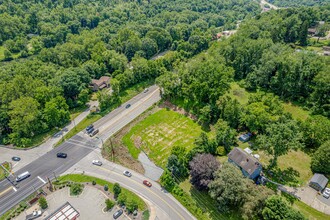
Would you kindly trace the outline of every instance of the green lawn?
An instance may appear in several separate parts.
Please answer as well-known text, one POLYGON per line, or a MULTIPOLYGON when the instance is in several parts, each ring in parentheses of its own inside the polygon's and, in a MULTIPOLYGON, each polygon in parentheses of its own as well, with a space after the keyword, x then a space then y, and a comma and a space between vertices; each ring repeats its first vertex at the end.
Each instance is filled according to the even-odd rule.
POLYGON ((299 211, 306 217, 310 220, 323 220, 330 219, 330 216, 320 212, 313 208, 300 201, 295 201, 293 205, 294 208, 299 211))
POLYGON ((291 113, 294 119, 299 120, 299 119, 303 121, 307 119, 310 114, 310 112, 305 110, 298 106, 291 103, 283 103, 284 111, 291 113))
MULTIPOLYGON (((109 189, 109 192, 113 193, 113 186, 114 184, 109 182, 105 180, 90 176, 78 174, 67 174, 69 175, 62 176, 57 179, 60 181, 70 181, 80 183, 87 183, 85 182, 92 183, 93 180, 94 182, 95 180, 96 184, 101 185, 101 186, 108 185, 109 189)), ((122 193, 126 194, 127 198, 131 198, 137 202, 139 210, 144 211, 147 207, 144 201, 138 196, 132 192, 124 188, 122 188, 121 194, 122 193)))
POLYGON ((233 98, 235 98, 243 105, 248 103, 248 98, 249 100, 250 93, 245 90, 245 88, 240 87, 237 82, 233 82, 232 84, 231 82, 231 88, 228 93, 229 96, 233 98))
MULTIPOLYGON (((6 177, 6 173, 7 173, 1 166, 0 168, 0 181, 6 177)), ((10 165, 8 162, 4 162, 2 165, 9 171, 11 170, 10 165)))
POLYGON ((183 146, 188 150, 192 148, 195 139, 199 136, 202 131, 201 127, 191 119, 183 115, 173 111, 165 109, 162 109, 157 112, 149 116, 141 122, 133 127, 123 138, 124 144, 128 147, 129 151, 136 160, 140 151, 141 147, 155 163, 160 166, 165 167, 169 155, 173 146, 183 146))

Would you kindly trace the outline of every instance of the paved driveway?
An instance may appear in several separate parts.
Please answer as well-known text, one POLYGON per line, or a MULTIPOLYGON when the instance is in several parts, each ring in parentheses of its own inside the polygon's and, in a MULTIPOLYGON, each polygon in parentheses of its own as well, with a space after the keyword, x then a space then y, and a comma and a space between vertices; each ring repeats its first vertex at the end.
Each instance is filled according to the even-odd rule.
POLYGON ((299 198, 300 196, 301 201, 312 207, 317 210, 326 214, 330 215, 330 199, 325 199, 322 195, 318 195, 317 191, 310 187, 301 187, 296 189, 295 193, 299 198))

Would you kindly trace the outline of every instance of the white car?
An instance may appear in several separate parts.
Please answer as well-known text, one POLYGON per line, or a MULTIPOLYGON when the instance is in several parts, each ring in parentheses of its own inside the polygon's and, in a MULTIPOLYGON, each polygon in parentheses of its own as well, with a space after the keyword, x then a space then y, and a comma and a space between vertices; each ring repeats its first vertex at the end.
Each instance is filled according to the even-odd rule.
POLYGON ((326 188, 323 192, 322 196, 323 194, 323 198, 324 196, 327 200, 330 196, 330 188, 326 188))
POLYGON ((42 212, 39 210, 37 211, 33 211, 32 215, 34 216, 32 217, 36 217, 41 216, 42 212))
POLYGON ((128 177, 131 177, 132 175, 130 172, 126 170, 126 171, 123 172, 123 176, 124 175, 128 177))
POLYGON ((102 162, 98 160, 93 160, 92 163, 93 165, 102 166, 102 162))

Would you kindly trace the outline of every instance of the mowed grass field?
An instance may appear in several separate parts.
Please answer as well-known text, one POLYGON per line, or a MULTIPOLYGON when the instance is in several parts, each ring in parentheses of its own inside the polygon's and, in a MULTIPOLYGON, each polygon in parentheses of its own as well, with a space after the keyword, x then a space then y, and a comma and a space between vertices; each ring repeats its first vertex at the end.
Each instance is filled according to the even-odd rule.
POLYGON ((192 148, 195 140, 202 131, 201 126, 189 118, 183 115, 173 111, 165 109, 162 109, 151 115, 135 126, 124 136, 123 140, 124 144, 128 147, 129 151, 136 160, 142 148, 154 162, 161 167, 165 167, 172 148, 174 146, 183 146, 188 150, 192 148))

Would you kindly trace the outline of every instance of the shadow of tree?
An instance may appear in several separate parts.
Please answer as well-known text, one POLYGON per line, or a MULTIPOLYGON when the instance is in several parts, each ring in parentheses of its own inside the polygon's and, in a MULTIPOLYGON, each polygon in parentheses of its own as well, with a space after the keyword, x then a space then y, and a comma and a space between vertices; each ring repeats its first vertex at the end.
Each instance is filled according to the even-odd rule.
POLYGON ((268 178, 269 178, 273 181, 279 183, 283 185, 296 186, 298 186, 299 182, 298 177, 300 176, 299 172, 291 167, 289 167, 285 169, 281 169, 277 167, 274 167, 266 171, 266 174, 268 178))

